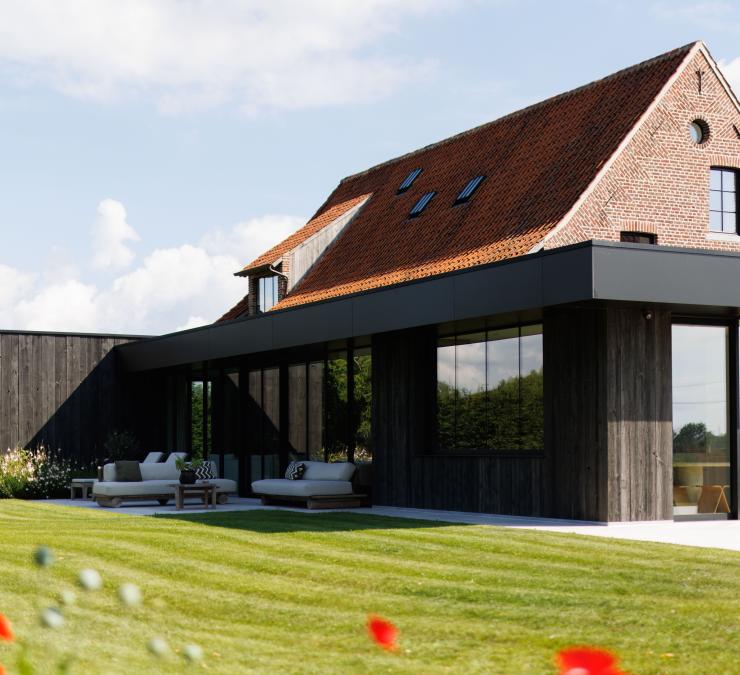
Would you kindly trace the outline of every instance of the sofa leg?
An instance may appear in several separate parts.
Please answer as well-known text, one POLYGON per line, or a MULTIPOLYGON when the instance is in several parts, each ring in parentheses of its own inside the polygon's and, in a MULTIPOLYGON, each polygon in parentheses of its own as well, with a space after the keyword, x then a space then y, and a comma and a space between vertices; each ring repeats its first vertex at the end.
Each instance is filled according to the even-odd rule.
POLYGON ((166 506, 169 502, 170 500, 165 498, 161 498, 157 500, 160 505, 162 506, 166 506))

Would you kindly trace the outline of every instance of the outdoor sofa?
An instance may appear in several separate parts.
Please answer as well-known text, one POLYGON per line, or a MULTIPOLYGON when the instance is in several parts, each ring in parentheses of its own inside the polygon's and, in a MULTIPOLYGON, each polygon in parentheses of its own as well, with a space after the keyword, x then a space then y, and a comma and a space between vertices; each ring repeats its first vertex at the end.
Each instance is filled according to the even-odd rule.
MULTIPOLYGON (((157 501, 161 505, 165 505, 175 497, 174 483, 178 483, 180 474, 173 457, 172 461, 162 462, 147 462, 139 464, 142 481, 124 481, 118 480, 115 463, 106 464, 103 468, 103 480, 96 483, 93 487, 93 498, 100 507, 119 507, 123 501, 157 501)), ((206 481, 216 485, 216 493, 218 504, 227 503, 229 494, 237 494, 237 483, 231 479, 214 478, 206 481)), ((218 475, 216 464, 211 462, 213 476, 218 475)))
POLYGON ((295 502, 304 503, 309 509, 354 507, 363 505, 367 495, 355 493, 352 481, 356 468, 354 464, 349 462, 341 462, 329 463, 313 461, 292 462, 286 473, 286 478, 276 479, 265 479, 252 482, 252 492, 261 498, 262 503, 266 505, 282 502, 295 502), (303 465, 303 475, 296 478, 288 478, 294 465, 303 465))

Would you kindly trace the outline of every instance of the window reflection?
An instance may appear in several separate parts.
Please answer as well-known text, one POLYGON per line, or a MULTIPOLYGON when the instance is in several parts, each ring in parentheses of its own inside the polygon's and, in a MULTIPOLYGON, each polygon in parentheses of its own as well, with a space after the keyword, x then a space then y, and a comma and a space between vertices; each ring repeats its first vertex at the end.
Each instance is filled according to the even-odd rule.
POLYGON ((730 455, 728 429, 729 405, 728 398, 728 328, 723 326, 675 325, 672 330, 673 370, 673 441, 674 515, 686 515, 729 512, 730 492, 730 455))
POLYGON ((542 326, 536 325, 525 327, 441 337, 438 341, 437 356, 437 420, 439 448, 443 450, 541 450, 544 446, 543 424, 542 326))

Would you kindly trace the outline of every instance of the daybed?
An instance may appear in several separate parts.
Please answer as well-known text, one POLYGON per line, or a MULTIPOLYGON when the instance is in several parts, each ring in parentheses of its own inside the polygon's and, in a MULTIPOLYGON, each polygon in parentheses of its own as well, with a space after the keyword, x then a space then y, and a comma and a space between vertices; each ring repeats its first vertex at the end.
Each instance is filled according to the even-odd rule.
MULTIPOLYGON (((117 481, 116 467, 114 463, 106 464, 103 469, 103 480, 96 483, 93 488, 93 497, 99 506, 110 507, 119 507, 123 501, 157 501, 162 505, 166 505, 169 501, 174 499, 175 491, 171 484, 179 482, 180 473, 174 462, 167 461, 163 463, 143 463, 139 465, 142 481, 117 481)), ((218 504, 225 504, 228 500, 228 495, 237 493, 237 484, 233 480, 217 478, 207 480, 215 484, 218 504)), ((211 462, 213 475, 218 475, 215 463, 211 462)))
POLYGON ((304 502, 309 509, 354 507, 363 505, 367 495, 354 493, 352 479, 356 466, 348 462, 329 463, 312 461, 301 461, 293 464, 303 464, 304 472, 301 478, 264 479, 252 482, 253 493, 261 498, 263 504, 267 505, 280 502, 304 502))

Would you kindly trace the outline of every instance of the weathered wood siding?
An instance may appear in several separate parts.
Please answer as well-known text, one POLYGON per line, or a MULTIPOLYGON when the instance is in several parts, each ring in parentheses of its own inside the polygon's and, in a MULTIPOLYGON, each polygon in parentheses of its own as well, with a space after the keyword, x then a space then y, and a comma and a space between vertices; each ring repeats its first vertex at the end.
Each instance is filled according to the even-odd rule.
POLYGON ((388 505, 605 521, 671 519, 672 442, 671 423, 671 333, 669 312, 658 311, 647 321, 641 310, 612 307, 580 307, 548 309, 543 318, 545 425, 545 451, 541 456, 433 455, 435 426, 434 413, 436 332, 428 328, 373 336, 374 503, 388 505))
POLYGON ((518 457, 433 455, 435 425, 434 415, 436 388, 436 331, 428 328, 373 336, 373 409, 374 475, 373 500, 376 504, 400 506, 523 515, 544 516, 543 457, 518 457))
POLYGON ((60 449, 67 455, 88 459, 101 457, 103 443, 108 434, 120 424, 120 415, 125 408, 122 391, 112 350, 116 345, 128 342, 131 338, 104 336, 2 332, 0 336, 0 449, 18 446, 32 447, 41 444, 60 449))

